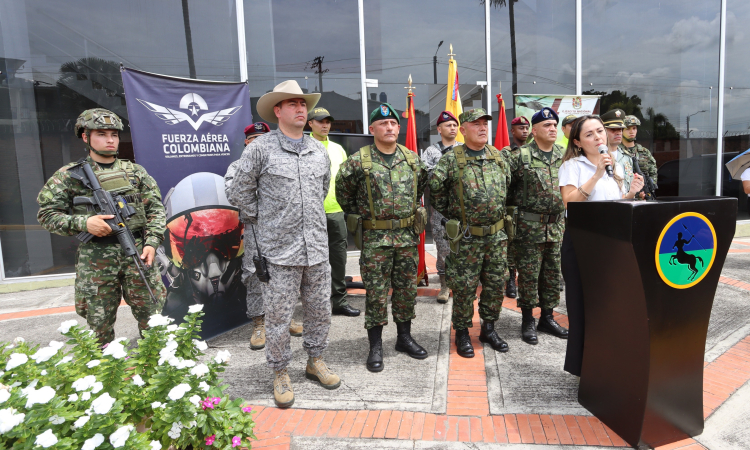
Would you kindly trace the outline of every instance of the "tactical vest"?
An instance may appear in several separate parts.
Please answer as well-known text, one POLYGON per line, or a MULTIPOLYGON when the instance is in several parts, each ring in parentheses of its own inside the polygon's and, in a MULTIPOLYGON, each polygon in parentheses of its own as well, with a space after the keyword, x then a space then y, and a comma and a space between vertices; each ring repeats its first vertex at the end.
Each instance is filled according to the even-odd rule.
MULTIPOLYGON (((388 220, 375 220, 370 174, 372 167, 371 145, 360 148, 361 165, 365 174, 370 216, 369 220, 363 221, 363 225, 365 229, 394 229, 405 228, 414 224, 414 214, 407 218, 388 220)), ((401 145, 397 146, 413 170, 413 206, 412 211, 416 212, 417 206, 417 183, 419 167, 415 153, 401 145)))
MULTIPOLYGON (((139 191, 137 187, 139 181, 135 175, 135 167, 130 161, 124 160, 119 160, 119 168, 104 169, 94 172, 97 177, 102 188, 107 191, 114 197, 120 196, 130 205, 135 209, 136 213, 126 224, 133 232, 143 229, 147 222, 145 208, 139 191)), ((73 215, 79 215, 90 216, 93 211, 93 207, 86 205, 78 205, 73 207, 73 215)))
MULTIPOLYGON (((523 196, 521 208, 527 207, 527 180, 530 169, 546 169, 549 167, 551 171, 553 166, 547 164, 540 160, 532 158, 531 151, 527 145, 520 148, 520 161, 523 167, 523 196)), ((528 212, 521 209, 516 208, 511 212, 524 220, 533 222, 548 223, 556 223, 563 219, 564 214, 540 214, 528 212)))
POLYGON ((469 226, 466 219, 463 189, 463 176, 467 161, 479 160, 484 159, 491 160, 500 166, 502 159, 501 153, 494 147, 489 145, 485 145, 485 154, 480 157, 466 157, 465 149, 465 145, 456 145, 453 150, 457 162, 459 173, 458 192, 462 219, 462 223, 473 236, 484 236, 493 234, 505 227, 505 221, 501 220, 489 227, 481 227, 469 226))

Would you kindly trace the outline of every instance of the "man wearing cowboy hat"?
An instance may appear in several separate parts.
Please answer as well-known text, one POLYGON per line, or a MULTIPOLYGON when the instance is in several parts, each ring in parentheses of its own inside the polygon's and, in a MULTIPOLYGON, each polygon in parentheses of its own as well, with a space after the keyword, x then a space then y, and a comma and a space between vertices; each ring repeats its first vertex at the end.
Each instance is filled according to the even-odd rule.
POLYGON ((263 285, 266 337, 266 356, 268 364, 275 372, 274 399, 278 407, 283 408, 293 405, 294 395, 287 369, 292 357, 288 330, 296 301, 301 298, 304 311, 304 325, 303 346, 309 355, 305 377, 318 381, 326 389, 337 389, 341 379, 327 367, 321 356, 327 346, 331 315, 330 293, 331 281, 324 202, 329 187, 330 161, 324 146, 312 137, 303 134, 308 112, 319 100, 320 94, 304 94, 295 80, 281 83, 258 100, 256 107, 259 115, 268 122, 278 123, 279 128, 257 138, 244 151, 228 198, 255 227, 262 256, 266 261, 270 280, 263 285))
MULTIPOLYGON (((266 340, 265 333, 264 316, 261 283, 255 275, 255 268, 253 262, 253 258, 257 253, 254 246, 247 244, 244 249, 242 267, 242 280, 246 287, 246 295, 247 317, 253 321, 251 332, 250 345, 252 350, 264 349, 266 340)), ((246 127, 244 131, 245 135, 245 145, 248 145, 261 135, 270 131, 269 126, 263 122, 257 122, 246 127)), ((225 195, 229 195, 232 183, 240 163, 240 158, 230 165, 224 178, 225 184, 225 195)), ((241 214, 240 218, 244 225, 243 243, 252 243, 254 239, 249 219, 241 214)), ((302 336, 303 326, 292 319, 289 330, 291 336, 302 336)))

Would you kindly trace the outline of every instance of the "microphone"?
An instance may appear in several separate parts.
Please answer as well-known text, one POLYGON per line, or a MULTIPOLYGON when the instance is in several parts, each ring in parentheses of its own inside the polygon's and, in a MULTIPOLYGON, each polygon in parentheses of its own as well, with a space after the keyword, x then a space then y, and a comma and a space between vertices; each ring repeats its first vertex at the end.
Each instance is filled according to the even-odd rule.
MULTIPOLYGON (((602 144, 598 148, 598 150, 600 154, 604 154, 608 153, 608 148, 607 146, 602 144)), ((613 177, 613 171, 611 165, 607 165, 605 168, 606 172, 609 177, 613 177)))

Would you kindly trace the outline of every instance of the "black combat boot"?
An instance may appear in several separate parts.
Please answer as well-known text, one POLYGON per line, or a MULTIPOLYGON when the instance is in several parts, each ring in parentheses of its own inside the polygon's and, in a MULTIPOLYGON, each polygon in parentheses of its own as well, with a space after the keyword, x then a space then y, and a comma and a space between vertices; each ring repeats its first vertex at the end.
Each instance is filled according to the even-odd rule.
POLYGON ((559 338, 564 339, 568 339, 568 330, 557 323, 554 318, 553 313, 553 309, 542 309, 540 320, 537 329, 540 332, 544 332, 552 335, 559 338))
POLYGON ((468 329, 455 329, 455 341, 457 349, 457 353, 461 356, 465 358, 473 358, 475 355, 468 329))
POLYGON ((411 357, 417 359, 424 359, 428 357, 428 354, 425 349, 418 344, 412 337, 410 333, 411 321, 404 321, 406 322, 396 323, 397 327, 397 339, 395 347, 395 350, 406 353, 411 357))
POLYGON ((529 308, 522 308, 522 340, 532 345, 536 345, 538 342, 535 320, 533 316, 533 309, 529 308))
POLYGON ((384 366, 383 362, 382 339, 382 332, 383 326, 375 326, 375 327, 368 329, 368 336, 370 349, 367 361, 367 369, 372 372, 379 372, 383 370, 384 366))
POLYGON ((514 299, 517 297, 516 274, 515 268, 510 267, 509 271, 510 275, 508 280, 506 283, 505 293, 505 297, 514 299))
POLYGON ((494 322, 490 321, 484 321, 481 326, 481 330, 479 340, 484 343, 489 343, 494 350, 500 352, 507 352, 509 348, 507 343, 501 338, 497 334, 494 328, 494 322))

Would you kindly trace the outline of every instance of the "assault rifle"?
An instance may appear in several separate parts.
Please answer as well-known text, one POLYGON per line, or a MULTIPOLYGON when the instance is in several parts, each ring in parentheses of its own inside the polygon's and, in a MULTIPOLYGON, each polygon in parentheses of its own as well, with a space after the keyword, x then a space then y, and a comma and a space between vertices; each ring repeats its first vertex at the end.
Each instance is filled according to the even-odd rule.
MULTIPOLYGON (((94 192, 92 197, 74 197, 73 201, 74 205, 89 205, 98 210, 97 215, 114 215, 113 219, 104 220, 112 230, 111 234, 116 237, 125 256, 132 257, 134 262, 154 304, 159 304, 149 285, 143 269, 150 269, 152 266, 144 266, 140 259, 135 239, 127 224, 131 217, 136 214, 135 209, 121 196, 113 197, 109 192, 103 189, 88 162, 84 161, 80 166, 83 173, 83 177, 78 170, 75 176, 94 192)), ((84 230, 75 237, 81 242, 86 244, 95 236, 84 230)))
POLYGON ((633 168, 634 172, 638 174, 643 177, 644 181, 644 185, 642 189, 636 196, 641 192, 645 193, 645 200, 655 200, 656 198, 655 193, 656 187, 653 181, 649 175, 642 172, 638 161, 637 156, 632 156, 633 168))

